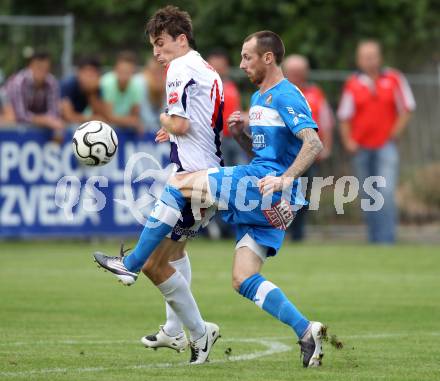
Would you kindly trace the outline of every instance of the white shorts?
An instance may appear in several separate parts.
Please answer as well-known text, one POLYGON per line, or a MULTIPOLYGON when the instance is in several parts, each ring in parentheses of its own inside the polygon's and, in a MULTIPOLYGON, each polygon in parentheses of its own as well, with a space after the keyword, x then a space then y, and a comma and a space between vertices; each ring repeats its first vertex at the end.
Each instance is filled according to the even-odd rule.
POLYGON ((238 249, 242 247, 247 247, 251 249, 262 261, 263 263, 267 260, 268 247, 262 245, 256 242, 249 234, 245 234, 237 243, 235 249, 238 249))

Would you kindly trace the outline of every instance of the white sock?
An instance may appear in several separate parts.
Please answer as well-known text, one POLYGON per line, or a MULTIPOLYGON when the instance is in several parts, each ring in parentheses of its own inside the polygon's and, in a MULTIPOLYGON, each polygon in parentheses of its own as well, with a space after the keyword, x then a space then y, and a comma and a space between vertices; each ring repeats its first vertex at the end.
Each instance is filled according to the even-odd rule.
POLYGON ((173 275, 164 282, 157 286, 163 295, 165 299, 184 325, 187 327, 190 333, 191 340, 196 340, 204 335, 205 331, 205 323, 202 318, 197 305, 188 285, 182 274, 178 271, 175 271, 173 275))
MULTIPOLYGON (((176 336, 183 331, 183 327, 182 322, 167 302, 166 304, 166 322, 163 328, 166 334, 170 336, 176 336)), ((186 250, 185 252, 185 256, 175 261, 171 261, 169 262, 176 270, 180 272, 190 287, 191 281, 191 265, 186 250)))

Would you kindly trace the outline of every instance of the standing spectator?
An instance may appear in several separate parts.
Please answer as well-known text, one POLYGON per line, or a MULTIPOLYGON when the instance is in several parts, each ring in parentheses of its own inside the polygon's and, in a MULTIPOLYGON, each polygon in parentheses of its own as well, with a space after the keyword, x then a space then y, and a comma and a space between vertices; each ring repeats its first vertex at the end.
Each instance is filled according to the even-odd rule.
MULTIPOLYGON (((318 156, 318 162, 328 158, 331 152, 333 141, 333 130, 335 122, 334 114, 327 101, 324 93, 318 85, 308 82, 309 72, 309 62, 307 58, 301 55, 288 55, 282 65, 284 73, 288 80, 299 88, 305 97, 311 109, 313 118, 318 126, 318 133, 323 144, 323 149, 318 156)), ((304 240, 305 234, 305 217, 307 208, 305 207, 298 211, 291 228, 292 239, 296 241, 304 240)), ((315 163, 303 176, 308 177, 307 190, 311 189, 315 163)))
POLYGON ((232 136, 229 130, 227 121, 231 113, 238 110, 241 110, 241 103, 239 91, 235 83, 229 78, 230 66, 230 62, 228 54, 222 48, 215 48, 207 57, 207 61, 217 72, 220 76, 223 82, 224 96, 223 127, 223 136, 221 148, 224 160, 226 166, 230 166, 240 164, 244 164, 249 161, 243 151, 232 136))
POLYGON ((161 66, 155 57, 150 57, 147 61, 143 71, 135 75, 135 79, 142 92, 142 97, 140 105, 140 115, 145 131, 156 132, 160 129, 160 114, 166 109, 166 72, 162 65, 161 66))
POLYGON ((51 65, 51 60, 49 55, 44 52, 37 52, 32 55, 29 61, 27 68, 23 69, 11 77, 6 84, 6 94, 12 106, 17 122, 22 123, 27 123, 51 129, 55 131, 61 131, 64 127, 64 123, 59 117, 58 113, 59 97, 59 87, 56 78, 50 73, 51 65))
POLYGON ((100 75, 100 63, 98 59, 93 57, 87 57, 80 60, 78 64, 78 69, 76 75, 71 76, 61 81, 61 109, 63 117, 68 123, 83 123, 92 120, 107 120, 109 112, 105 103, 102 99, 101 92, 99 85, 100 75))
POLYGON ((143 132, 143 128, 140 117, 140 104, 142 100, 142 91, 138 82, 133 79, 136 69, 136 58, 135 54, 129 51, 124 51, 119 53, 113 71, 109 72, 102 76, 100 84, 104 101, 109 105, 109 122, 121 127, 130 127, 135 128, 138 132, 143 132))
POLYGON ((368 238, 370 242, 390 244, 395 242, 397 217, 395 202, 395 189, 398 178, 398 168, 399 158, 396 141, 405 128, 415 107, 415 101, 409 85, 403 75, 395 69, 383 68, 380 42, 372 40, 359 42, 356 53, 357 65, 360 71, 354 74, 346 81, 338 111, 342 141, 347 152, 353 155, 353 161, 363 194, 363 198, 368 198, 363 189, 364 180, 370 176, 382 176, 386 181, 386 186, 378 189, 384 199, 384 206, 379 211, 364 211, 365 216, 368 227, 368 238))
POLYGON ((15 115, 12 106, 9 101, 7 97, 5 89, 1 88, 0 89, 0 126, 9 125, 14 123, 15 121, 15 115))

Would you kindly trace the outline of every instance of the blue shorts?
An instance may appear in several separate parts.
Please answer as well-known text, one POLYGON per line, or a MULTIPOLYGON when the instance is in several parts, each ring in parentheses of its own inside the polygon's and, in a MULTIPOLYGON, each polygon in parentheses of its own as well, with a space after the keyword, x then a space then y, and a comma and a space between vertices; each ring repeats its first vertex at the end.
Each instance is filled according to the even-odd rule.
POLYGON ((259 191, 257 181, 268 175, 277 175, 273 169, 263 166, 253 164, 207 170, 211 195, 221 214, 224 221, 234 226, 237 242, 248 233, 258 244, 269 247, 268 256, 276 255, 282 244, 286 230, 293 220, 296 210, 306 203, 302 195, 297 195, 298 182, 294 182, 291 189, 283 193, 277 192, 270 196, 263 198, 259 191))

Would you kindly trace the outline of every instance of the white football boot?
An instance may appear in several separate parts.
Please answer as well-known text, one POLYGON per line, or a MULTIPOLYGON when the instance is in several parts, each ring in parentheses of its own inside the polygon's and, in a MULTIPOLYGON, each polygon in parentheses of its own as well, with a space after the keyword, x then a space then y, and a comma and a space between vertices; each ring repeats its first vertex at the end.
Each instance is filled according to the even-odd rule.
POLYGON ((303 337, 298 341, 300 347, 302 358, 304 368, 318 367, 322 365, 322 359, 324 355, 323 348, 323 342, 327 337, 327 327, 319 322, 310 322, 309 326, 303 337))
POLYGON ((204 335, 198 339, 194 341, 190 341, 191 356, 190 360, 190 364, 194 365, 201 364, 208 362, 209 355, 212 348, 215 343, 220 336, 219 328, 215 323, 205 322, 206 330, 204 335))
POLYGON ((145 336, 141 338, 141 342, 145 347, 150 348, 157 350, 159 348, 170 348, 175 350, 178 352, 183 352, 188 346, 188 341, 184 331, 176 336, 168 336, 164 330, 161 324, 159 331, 154 334, 145 336))

